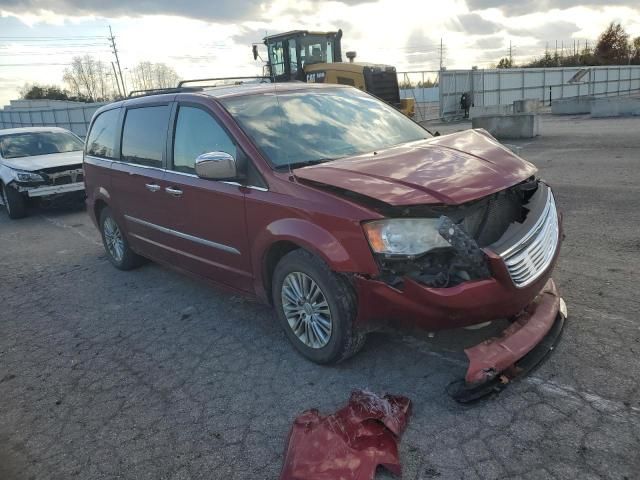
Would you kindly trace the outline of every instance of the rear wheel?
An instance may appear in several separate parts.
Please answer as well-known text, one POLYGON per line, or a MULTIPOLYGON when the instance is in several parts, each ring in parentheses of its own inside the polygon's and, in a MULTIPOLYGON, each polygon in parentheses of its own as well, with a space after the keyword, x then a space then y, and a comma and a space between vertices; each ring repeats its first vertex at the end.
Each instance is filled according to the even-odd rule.
POLYGON ((100 219, 99 223, 104 247, 110 262, 117 268, 123 270, 129 270, 137 267, 144 263, 144 258, 132 251, 125 236, 120 227, 112 215, 111 210, 105 206, 100 215, 100 219))
POLYGON ((298 351, 311 361, 321 364, 337 363, 350 357, 359 351, 365 340, 365 333, 355 329, 353 324, 357 313, 356 299, 354 289, 344 276, 332 272, 323 261, 303 249, 291 251, 281 259, 274 271, 272 293, 274 302, 280 322, 287 336, 298 351))
POLYGON ((2 202, 4 205, 10 219, 17 219, 25 217, 27 214, 27 209, 26 200, 23 194, 22 194, 14 188, 0 184, 0 195, 2 195, 2 202))

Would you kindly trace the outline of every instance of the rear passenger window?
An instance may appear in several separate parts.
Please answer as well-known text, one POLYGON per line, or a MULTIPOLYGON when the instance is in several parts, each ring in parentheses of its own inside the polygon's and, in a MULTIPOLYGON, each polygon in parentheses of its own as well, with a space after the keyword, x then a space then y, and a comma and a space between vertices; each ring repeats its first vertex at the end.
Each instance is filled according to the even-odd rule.
POLYGON ((180 106, 178 113, 174 142, 173 169, 179 172, 194 173, 195 159, 201 154, 215 151, 226 152, 237 158, 236 146, 226 132, 211 115, 199 108, 180 106))
POLYGON ((115 157, 115 147, 120 109, 116 108, 102 113, 98 116, 94 122, 88 137, 86 149, 86 153, 93 156, 113 159, 115 157))
POLYGON ((163 168, 163 155, 166 143, 166 136, 170 111, 170 107, 166 105, 128 109, 124 124, 122 139, 122 160, 133 164, 163 168))

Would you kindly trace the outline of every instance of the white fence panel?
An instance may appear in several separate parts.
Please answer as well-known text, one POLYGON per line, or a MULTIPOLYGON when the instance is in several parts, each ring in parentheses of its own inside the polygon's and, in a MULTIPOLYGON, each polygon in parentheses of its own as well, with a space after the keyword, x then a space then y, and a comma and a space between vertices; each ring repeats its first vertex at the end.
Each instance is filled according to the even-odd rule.
POLYGON ((0 129, 36 126, 55 126, 67 129, 82 137, 86 136, 89 124, 95 111, 106 103, 94 103, 88 104, 77 102, 18 100, 11 101, 11 105, 0 110, 0 129))
POLYGON ((463 93, 470 93, 476 106, 510 104, 516 100, 535 98, 548 103, 550 100, 587 95, 602 96, 610 96, 629 95, 640 91, 640 66, 619 65, 621 66, 587 67, 571 67, 532 69, 453 70, 440 71, 440 118, 459 116, 462 112, 460 100, 463 93), (578 83, 568 83, 581 69, 585 74, 578 83))

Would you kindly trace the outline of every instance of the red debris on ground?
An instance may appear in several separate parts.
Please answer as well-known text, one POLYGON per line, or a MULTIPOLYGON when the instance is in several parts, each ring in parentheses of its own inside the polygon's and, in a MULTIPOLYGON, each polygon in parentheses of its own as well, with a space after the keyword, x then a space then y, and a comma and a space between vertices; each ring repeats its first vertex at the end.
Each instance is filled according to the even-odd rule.
POLYGON ((407 424, 411 409, 410 400, 406 397, 387 395, 382 397, 367 391, 353 391, 347 405, 333 414, 323 418, 316 409, 308 410, 297 417, 289 435, 288 445, 280 480, 370 480, 374 478, 377 466, 383 466, 396 475, 401 475, 401 467, 398 456, 398 441, 407 424))

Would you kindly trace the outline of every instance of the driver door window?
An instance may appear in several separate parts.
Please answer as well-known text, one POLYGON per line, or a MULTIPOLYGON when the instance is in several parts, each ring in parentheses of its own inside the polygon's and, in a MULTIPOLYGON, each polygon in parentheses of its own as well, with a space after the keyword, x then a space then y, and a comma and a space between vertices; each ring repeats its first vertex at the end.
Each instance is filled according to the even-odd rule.
POLYGON ((178 172, 195 174, 195 161, 198 156, 204 153, 219 151, 228 153, 237 159, 237 148, 226 132, 210 114, 199 108, 184 106, 180 106, 178 112, 176 123, 173 151, 173 170, 178 172))
POLYGON ((285 74, 285 68, 284 50, 283 43, 284 42, 280 41, 269 45, 269 58, 271 66, 272 71, 272 75, 277 76, 285 74))

